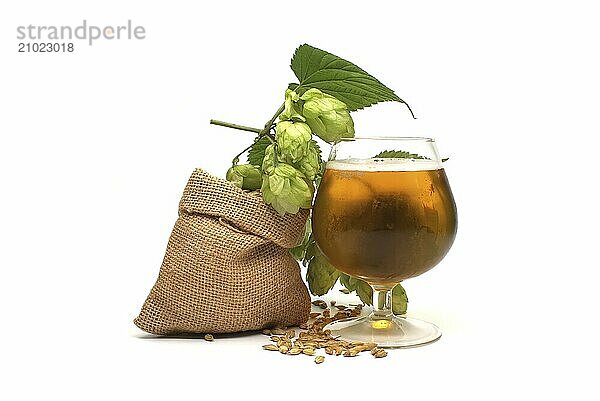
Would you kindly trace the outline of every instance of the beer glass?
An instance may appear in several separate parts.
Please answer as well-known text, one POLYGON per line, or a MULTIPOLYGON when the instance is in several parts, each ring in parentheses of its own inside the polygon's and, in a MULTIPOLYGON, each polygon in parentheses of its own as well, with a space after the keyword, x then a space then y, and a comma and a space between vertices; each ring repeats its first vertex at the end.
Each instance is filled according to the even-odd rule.
POLYGON ((334 335, 350 341, 374 342, 383 347, 410 347, 434 342, 442 333, 436 325, 413 318, 393 315, 391 308, 391 289, 402 281, 422 274, 437 265, 447 253, 453 243, 457 228, 457 211, 450 187, 433 139, 410 137, 359 137, 343 140, 333 145, 314 204, 312 226, 316 243, 329 262, 340 271, 368 282, 373 290, 373 311, 369 316, 336 321, 326 326, 334 335), (391 150, 407 152, 402 154, 387 153, 378 157, 382 151, 391 150))

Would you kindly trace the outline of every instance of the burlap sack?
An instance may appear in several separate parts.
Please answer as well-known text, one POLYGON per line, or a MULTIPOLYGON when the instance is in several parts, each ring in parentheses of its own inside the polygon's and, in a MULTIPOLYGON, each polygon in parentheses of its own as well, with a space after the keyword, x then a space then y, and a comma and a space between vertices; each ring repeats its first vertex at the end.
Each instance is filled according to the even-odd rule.
POLYGON ((142 330, 156 334, 199 333, 223 333, 256 330, 278 324, 291 326, 306 322, 310 311, 310 296, 301 278, 298 264, 287 250, 300 241, 308 214, 306 210, 294 215, 279 216, 271 207, 264 204, 260 194, 243 191, 227 181, 212 176, 197 168, 189 179, 179 205, 179 215, 169 240, 158 278, 134 323, 142 330))

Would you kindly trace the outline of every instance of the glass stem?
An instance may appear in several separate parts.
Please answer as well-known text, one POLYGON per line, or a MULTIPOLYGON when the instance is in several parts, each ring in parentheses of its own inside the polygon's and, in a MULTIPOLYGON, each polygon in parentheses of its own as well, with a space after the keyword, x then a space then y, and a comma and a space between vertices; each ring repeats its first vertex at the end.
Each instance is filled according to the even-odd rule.
POLYGON ((373 287, 373 311, 370 317, 375 320, 380 320, 384 319, 388 320, 393 317, 391 306, 391 289, 387 288, 373 287))

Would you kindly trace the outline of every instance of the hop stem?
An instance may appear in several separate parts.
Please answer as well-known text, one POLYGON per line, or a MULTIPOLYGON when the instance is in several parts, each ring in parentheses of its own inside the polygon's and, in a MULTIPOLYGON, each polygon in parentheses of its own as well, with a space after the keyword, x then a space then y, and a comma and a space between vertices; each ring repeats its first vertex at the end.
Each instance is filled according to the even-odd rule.
POLYGON ((257 133, 261 133, 263 130, 256 128, 241 125, 237 124, 230 123, 212 119, 211 118, 210 123, 211 124, 226 127, 240 130, 252 132, 257 133))
POLYGON ((274 122, 280 114, 284 111, 285 107, 285 103, 283 103, 275 113, 271 119, 266 123, 263 129, 260 133, 265 134, 269 133, 274 122))
POLYGON ((233 166, 237 164, 241 155, 252 147, 256 141, 265 136, 273 143, 275 142, 275 138, 273 136, 270 132, 273 125, 278 116, 284 111, 285 107, 285 101, 275 113, 271 119, 266 123, 263 129, 260 129, 222 121, 211 119, 210 124, 221 126, 244 131, 253 132, 259 134, 253 143, 236 155, 232 161, 233 166))
POLYGON ((283 103, 275 113, 271 119, 266 123, 263 129, 256 128, 222 121, 211 119, 210 124, 251 132, 257 133, 261 136, 267 135, 270 131, 273 124, 279 115, 284 111, 285 107, 285 103, 283 103))

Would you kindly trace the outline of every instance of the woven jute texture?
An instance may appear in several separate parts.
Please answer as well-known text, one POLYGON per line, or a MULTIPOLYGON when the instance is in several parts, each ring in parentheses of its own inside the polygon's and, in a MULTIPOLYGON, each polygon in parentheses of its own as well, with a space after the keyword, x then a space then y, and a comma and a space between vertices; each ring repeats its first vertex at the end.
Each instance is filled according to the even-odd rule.
POLYGON ((264 204, 260 194, 244 191, 224 180, 212 176, 197 168, 188 181, 179 205, 179 215, 169 240, 158 278, 134 323, 145 332, 164 335, 183 333, 225 333, 255 330, 276 325, 296 325, 307 321, 310 310, 310 296, 301 278, 298 263, 287 251, 300 241, 308 214, 306 210, 294 215, 279 216, 270 206, 264 204))

